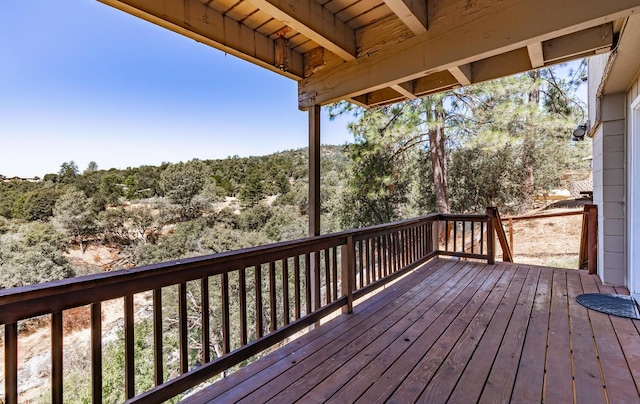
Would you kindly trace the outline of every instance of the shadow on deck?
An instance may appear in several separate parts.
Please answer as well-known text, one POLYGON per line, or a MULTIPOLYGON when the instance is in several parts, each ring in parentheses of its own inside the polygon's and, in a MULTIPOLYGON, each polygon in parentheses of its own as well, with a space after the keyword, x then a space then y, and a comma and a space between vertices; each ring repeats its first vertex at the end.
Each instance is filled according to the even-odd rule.
POLYGON ((433 259, 374 296, 355 304, 353 314, 342 315, 184 400, 189 403, 224 402, 417 402, 602 402, 623 403, 640 402, 639 386, 640 378, 640 322, 611 316, 585 309, 574 298, 584 292, 629 293, 601 285, 597 277, 581 271, 502 263, 496 265, 444 259, 433 259))

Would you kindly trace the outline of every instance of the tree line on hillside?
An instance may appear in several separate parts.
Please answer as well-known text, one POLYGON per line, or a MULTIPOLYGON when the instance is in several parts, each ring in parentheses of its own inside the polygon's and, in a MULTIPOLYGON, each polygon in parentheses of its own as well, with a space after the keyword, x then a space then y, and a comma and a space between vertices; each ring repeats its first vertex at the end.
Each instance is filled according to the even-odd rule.
MULTIPOLYGON (((135 168, 100 170, 93 161, 82 173, 73 161, 63 163, 58 173, 46 175, 41 182, 13 181, 0 182, 0 287, 10 287, 56 279, 83 272, 71 267, 63 254, 72 243, 84 250, 87 243, 105 244, 120 250, 120 258, 110 266, 115 269, 198 255, 214 253, 306 236, 308 200, 307 189, 307 150, 299 149, 266 156, 244 158, 232 157, 222 160, 200 160, 135 168), (34 263, 49 270, 35 270, 34 263)), ((323 202, 326 208, 337 205, 340 177, 344 175, 346 158, 338 146, 323 146, 323 202)), ((324 214, 324 232, 336 231, 338 220, 327 210, 324 214)))

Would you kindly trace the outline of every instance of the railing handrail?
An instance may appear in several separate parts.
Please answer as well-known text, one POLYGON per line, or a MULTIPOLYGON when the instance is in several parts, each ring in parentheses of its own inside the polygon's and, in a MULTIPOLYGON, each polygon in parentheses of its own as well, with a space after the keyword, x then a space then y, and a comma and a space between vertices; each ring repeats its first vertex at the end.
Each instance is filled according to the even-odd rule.
POLYGON ((440 215, 436 214, 429 214, 420 217, 408 219, 388 224, 377 225, 330 234, 207 255, 187 258, 132 268, 53 281, 32 285, 0 290, 0 325, 39 315, 89 304, 96 301, 104 301, 167 286, 215 275, 243 267, 250 267, 257 264, 279 259, 284 255, 290 256, 324 248, 335 247, 346 244, 348 235, 356 239, 380 232, 392 232, 427 221, 438 220, 440 215), (19 316, 11 307, 19 305, 19 316), (179 272, 179 279, 171 275, 179 272), (77 300, 71 297, 77 295, 77 300))

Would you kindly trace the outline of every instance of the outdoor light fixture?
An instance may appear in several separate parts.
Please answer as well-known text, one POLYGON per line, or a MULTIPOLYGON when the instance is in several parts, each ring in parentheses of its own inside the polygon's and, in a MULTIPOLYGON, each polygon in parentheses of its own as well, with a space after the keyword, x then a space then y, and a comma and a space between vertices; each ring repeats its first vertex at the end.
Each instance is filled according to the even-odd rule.
POLYGON ((573 132, 572 137, 572 141, 580 141, 584 140, 584 137, 587 131, 587 125, 585 124, 583 125, 578 125, 574 131, 573 132))

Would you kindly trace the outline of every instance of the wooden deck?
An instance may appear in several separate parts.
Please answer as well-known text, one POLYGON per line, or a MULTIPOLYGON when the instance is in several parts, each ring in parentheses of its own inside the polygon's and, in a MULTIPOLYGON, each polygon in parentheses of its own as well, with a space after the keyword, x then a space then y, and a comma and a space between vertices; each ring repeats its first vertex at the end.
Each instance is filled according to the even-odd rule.
POLYGON ((640 322, 606 315, 583 308, 575 300, 575 296, 586 292, 628 293, 601 285, 598 278, 583 271, 558 269, 516 264, 491 265, 436 258, 392 286, 355 306, 353 314, 340 316, 185 400, 190 403, 221 402, 260 402, 289 403, 298 402, 427 402, 432 403, 453 402, 640 403, 640 322))

